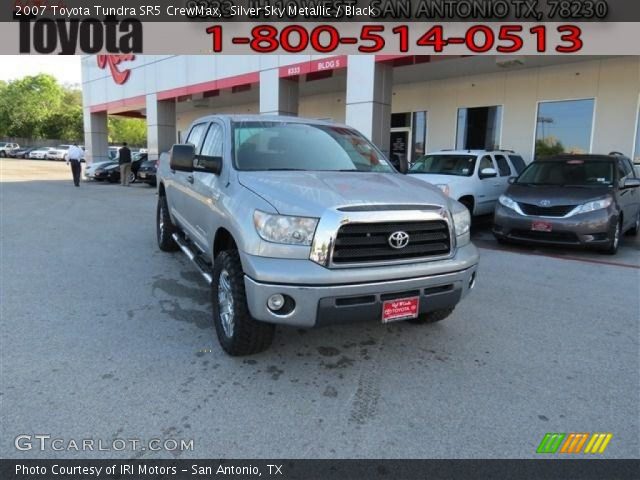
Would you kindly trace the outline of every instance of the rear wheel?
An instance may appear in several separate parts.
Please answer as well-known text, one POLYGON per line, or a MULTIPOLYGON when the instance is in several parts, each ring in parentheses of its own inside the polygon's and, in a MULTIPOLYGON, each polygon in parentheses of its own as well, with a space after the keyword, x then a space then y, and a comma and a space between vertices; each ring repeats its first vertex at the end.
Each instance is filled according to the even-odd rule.
POLYGON ((177 227, 172 223, 167 204, 166 196, 162 195, 158 196, 157 213, 157 240, 160 250, 168 252, 177 251, 179 247, 173 238, 172 235, 177 232, 177 227))
POLYGON ((225 352, 232 356, 241 356, 254 354, 264 351, 272 344, 275 328, 273 324, 257 321, 251 317, 248 308, 244 283, 244 275, 237 250, 227 250, 219 253, 214 263, 213 278, 211 289, 211 294, 213 310, 213 319, 218 339, 225 352))
POLYGON ((447 309, 438 310, 424 314, 419 315, 418 318, 406 320, 410 323, 415 324, 424 324, 435 323, 441 321, 445 319, 455 310, 451 308, 447 309))

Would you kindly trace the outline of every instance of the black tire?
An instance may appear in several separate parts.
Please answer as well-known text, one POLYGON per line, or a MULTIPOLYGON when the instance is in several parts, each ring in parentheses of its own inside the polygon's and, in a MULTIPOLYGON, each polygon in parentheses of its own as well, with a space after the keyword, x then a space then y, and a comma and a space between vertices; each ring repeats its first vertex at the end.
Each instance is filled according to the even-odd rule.
POLYGON ((179 247, 173 238, 172 235, 178 231, 177 227, 172 222, 170 216, 165 195, 159 195, 158 199, 156 221, 157 242, 160 250, 167 252, 172 252, 177 251, 179 247))
POLYGON ((633 236, 637 236, 640 231, 640 209, 637 214, 635 222, 633 227, 627 232, 628 234, 633 236))
POLYGON ((4 158, 5 157, 6 157, 5 151, 0 151, 0 157, 4 158))
POLYGON ((219 253, 214 263, 211 293, 213 316, 213 320, 219 342, 226 353, 232 356, 242 356, 255 354, 264 351, 272 344, 276 325, 257 321, 251 317, 248 309, 244 281, 244 276, 239 255, 237 250, 227 250, 219 253), (227 283, 227 299, 231 305, 231 322, 223 322, 221 308, 222 301, 220 297, 225 288, 220 287, 222 277, 222 284, 227 283))
POLYGON ((468 198, 462 198, 458 201, 468 209, 471 216, 473 217, 474 202, 472 199, 468 198))
POLYGON ((417 324, 427 324, 439 322, 445 319, 455 310, 452 308, 439 310, 420 315, 416 318, 407 320, 408 323, 417 324))
POLYGON ((129 184, 135 183, 137 179, 137 177, 136 173, 132 172, 129 175, 129 184))
POLYGON ((608 246, 603 251, 603 253, 611 255, 615 255, 617 253, 620 241, 622 234, 622 219, 619 219, 616 224, 612 232, 612 237, 610 242, 608 246))

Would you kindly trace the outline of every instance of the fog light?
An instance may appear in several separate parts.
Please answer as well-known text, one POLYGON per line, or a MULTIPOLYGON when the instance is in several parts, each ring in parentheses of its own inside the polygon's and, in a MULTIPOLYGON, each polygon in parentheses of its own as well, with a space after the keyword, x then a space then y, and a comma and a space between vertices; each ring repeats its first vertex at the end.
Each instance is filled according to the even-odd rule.
POLYGON ((268 298, 267 304, 268 308, 272 311, 277 311, 281 309, 282 309, 285 304, 285 299, 283 295, 279 294, 274 294, 268 298))
POLYGON ((469 289, 473 289, 475 285, 476 279, 476 272, 473 272, 469 281, 469 289))

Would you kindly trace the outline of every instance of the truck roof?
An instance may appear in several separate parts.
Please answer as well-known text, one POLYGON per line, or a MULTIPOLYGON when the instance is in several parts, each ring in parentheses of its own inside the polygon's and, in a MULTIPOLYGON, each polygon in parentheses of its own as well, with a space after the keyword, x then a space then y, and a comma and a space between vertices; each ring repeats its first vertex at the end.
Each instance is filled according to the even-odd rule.
POLYGON ((252 114, 248 115, 230 114, 214 114, 199 118, 192 123, 196 123, 216 119, 231 123, 254 122, 258 122, 262 121, 267 122, 271 121, 274 122, 299 123, 321 125, 346 127, 345 125, 324 120, 320 120, 301 117, 278 115, 268 115, 252 114))

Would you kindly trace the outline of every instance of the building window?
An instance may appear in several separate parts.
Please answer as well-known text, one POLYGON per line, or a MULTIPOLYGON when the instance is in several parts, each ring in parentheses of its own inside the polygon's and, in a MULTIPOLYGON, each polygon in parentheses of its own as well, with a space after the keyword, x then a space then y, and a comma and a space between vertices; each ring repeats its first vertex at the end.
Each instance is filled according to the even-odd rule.
POLYGON ((535 158, 542 157, 563 153, 589 153, 591 142, 595 99, 578 100, 545 102, 539 103, 537 115, 536 126, 535 158))
POLYGON ((415 161, 422 156, 426 154, 426 143, 427 121, 427 111, 419 111, 413 113, 412 132, 412 161, 415 161))
POLYGON ((456 149, 461 150, 497 150, 500 146, 502 112, 502 106, 490 106, 488 107, 464 108, 458 108, 456 144, 456 149))
POLYGON ((407 128, 411 127, 411 113, 392 113, 391 116, 391 128, 398 128, 407 127, 407 128))
POLYGON ((640 164, 640 106, 639 104, 636 131, 635 145, 634 152, 634 156, 633 160, 635 164, 640 164))

